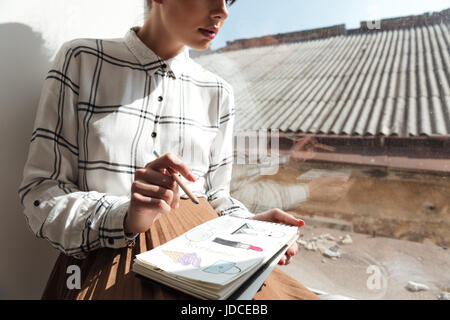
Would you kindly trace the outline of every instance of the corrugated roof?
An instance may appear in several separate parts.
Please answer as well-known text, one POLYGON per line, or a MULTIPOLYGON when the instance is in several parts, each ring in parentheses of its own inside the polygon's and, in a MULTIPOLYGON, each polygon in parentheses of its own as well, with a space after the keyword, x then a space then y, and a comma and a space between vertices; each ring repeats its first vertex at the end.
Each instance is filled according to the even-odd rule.
POLYGON ((450 26, 447 22, 432 25, 341 36, 302 42, 238 50, 201 56, 195 60, 209 70, 218 74, 234 86, 236 100, 236 130, 278 129, 284 132, 291 132, 342 135, 431 136, 450 136, 450 26))

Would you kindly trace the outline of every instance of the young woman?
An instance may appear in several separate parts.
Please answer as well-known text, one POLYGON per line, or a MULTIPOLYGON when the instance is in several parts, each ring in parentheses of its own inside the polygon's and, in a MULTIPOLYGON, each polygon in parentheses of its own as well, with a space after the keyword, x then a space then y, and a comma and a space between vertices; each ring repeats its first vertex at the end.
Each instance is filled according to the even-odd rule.
MULTIPOLYGON (((150 227, 161 216, 179 208, 180 197, 187 198, 165 170, 170 167, 182 175, 190 188, 197 196, 206 198, 218 214, 230 214, 246 218, 273 221, 302 227, 303 222, 278 209, 254 215, 229 194, 232 166, 232 138, 234 118, 234 99, 232 86, 218 76, 204 69, 189 58, 187 47, 202 50, 207 49, 228 17, 227 7, 235 1, 215 0, 149 0, 150 9, 144 25, 130 29, 124 38, 108 40, 92 39, 78 39, 65 43, 58 53, 45 81, 38 109, 23 180, 19 192, 28 224, 36 236, 47 239, 52 245, 68 255, 83 258, 88 252, 101 247, 121 248, 150 227), (154 149, 164 156, 155 160, 154 149)), ((295 243, 279 263, 284 263, 299 250, 295 243)))

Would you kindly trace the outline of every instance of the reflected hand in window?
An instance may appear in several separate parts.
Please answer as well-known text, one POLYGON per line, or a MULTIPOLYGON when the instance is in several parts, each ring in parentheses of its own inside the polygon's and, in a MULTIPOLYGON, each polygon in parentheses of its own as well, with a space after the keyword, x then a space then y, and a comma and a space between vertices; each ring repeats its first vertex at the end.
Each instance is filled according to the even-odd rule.
POLYGON ((344 197, 348 192, 351 187, 354 183, 354 180, 351 180, 347 177, 321 177, 316 179, 315 179, 308 183, 309 195, 309 200, 313 201, 330 202, 336 201, 344 197))
POLYGON ((298 161, 302 162, 306 162, 306 161, 314 158, 316 154, 319 149, 327 151, 335 151, 335 147, 330 146, 319 143, 316 139, 311 136, 301 137, 303 138, 292 136, 286 138, 293 140, 294 144, 290 151, 292 158, 298 161))

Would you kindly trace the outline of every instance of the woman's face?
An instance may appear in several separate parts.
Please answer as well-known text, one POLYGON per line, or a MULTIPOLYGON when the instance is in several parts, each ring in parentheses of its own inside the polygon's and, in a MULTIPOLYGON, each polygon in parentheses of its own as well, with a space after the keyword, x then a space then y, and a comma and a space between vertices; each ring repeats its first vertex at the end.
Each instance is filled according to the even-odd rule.
POLYGON ((203 50, 208 48, 211 42, 223 25, 228 15, 227 5, 228 0, 162 0, 161 20, 164 26, 173 39, 171 40, 198 50, 203 50), (207 32, 208 29, 214 32, 207 32))

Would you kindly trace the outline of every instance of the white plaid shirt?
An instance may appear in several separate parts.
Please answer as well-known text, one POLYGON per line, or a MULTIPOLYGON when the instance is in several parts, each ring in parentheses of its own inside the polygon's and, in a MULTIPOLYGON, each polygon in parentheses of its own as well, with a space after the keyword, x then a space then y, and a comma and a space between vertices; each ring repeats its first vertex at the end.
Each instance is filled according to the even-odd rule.
MULTIPOLYGON (((78 39, 65 43, 58 53, 44 83, 19 194, 29 226, 36 236, 47 239, 52 245, 68 255, 83 258, 87 252, 103 247, 119 248, 128 245, 123 229, 123 220, 130 201, 130 190, 135 171, 154 159, 153 149, 162 154, 170 152, 182 156, 197 178, 195 184, 182 178, 195 195, 206 198, 219 214, 232 214, 243 218, 253 216, 242 203, 230 197, 229 189, 233 159, 232 135, 235 111, 233 89, 226 81, 206 70, 189 58, 188 49, 165 62, 139 40, 134 27, 121 39, 102 40, 98 39, 78 39)), ((180 193, 183 198, 187 197, 180 187, 180 193)))

